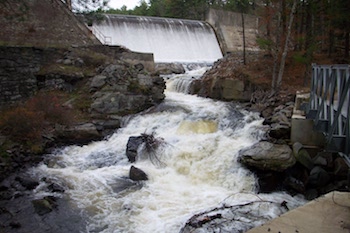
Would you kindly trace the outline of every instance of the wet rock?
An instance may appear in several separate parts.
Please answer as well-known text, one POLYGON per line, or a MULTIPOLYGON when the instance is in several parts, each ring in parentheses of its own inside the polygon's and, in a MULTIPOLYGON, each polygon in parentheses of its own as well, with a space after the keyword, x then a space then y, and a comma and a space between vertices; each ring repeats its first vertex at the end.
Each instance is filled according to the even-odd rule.
POLYGON ((258 192, 261 193, 270 193, 280 189, 281 184, 283 177, 284 176, 280 173, 276 172, 259 172, 257 173, 258 181, 258 192))
POLYGON ((12 192, 9 190, 3 190, 5 191, 0 191, 0 200, 9 200, 13 198, 14 197, 12 192))
POLYGON ((137 181, 148 180, 148 177, 146 173, 140 169, 133 166, 131 166, 129 173, 129 178, 132 180, 137 181))
POLYGON ((311 170, 312 169, 314 165, 312 160, 308 152, 304 149, 302 144, 298 142, 295 142, 293 145, 293 153, 297 161, 307 168, 307 169, 311 170))
POLYGON ((9 225, 10 227, 15 229, 20 228, 21 228, 21 224, 19 222, 13 221, 9 223, 9 225))
POLYGON ((101 134, 97 131, 96 126, 92 123, 86 123, 82 124, 69 127, 57 126, 56 127, 55 137, 57 142, 62 142, 66 144, 81 144, 89 142, 96 140, 100 140, 102 138, 101 134))
POLYGON ((165 75, 166 74, 181 74, 185 73, 185 70, 182 64, 176 63, 157 63, 155 67, 155 69, 156 73, 165 75))
POLYGON ((18 176, 14 179, 17 181, 24 187, 29 190, 31 190, 37 187, 40 184, 37 181, 29 177, 19 176, 18 176))
POLYGON ((54 209, 55 205, 55 201, 53 197, 46 197, 42 199, 37 199, 32 201, 32 204, 34 208, 36 213, 41 216, 49 213, 54 209))
POLYGON ((136 158, 138 153, 138 149, 141 144, 144 143, 144 138, 141 136, 131 136, 128 141, 127 144, 126 152, 126 156, 128 157, 129 162, 133 162, 132 163, 136 161, 136 158))
POLYGON ((304 193, 305 191, 305 186, 303 182, 291 176, 290 176, 286 178, 283 183, 285 187, 288 187, 286 188, 291 189, 298 192, 299 193, 304 193))
POLYGON ((288 145, 279 145, 264 141, 255 144, 251 147, 247 149, 241 150, 239 153, 240 157, 239 161, 243 164, 249 166, 262 170, 279 171, 283 171, 295 164, 295 159, 292 154, 292 150, 290 149, 288 145))
POLYGON ((129 179, 117 179, 113 181, 114 182, 109 184, 112 188, 113 192, 118 193, 125 190, 137 185, 137 183, 129 179))
POLYGON ((61 193, 65 192, 65 189, 61 186, 55 183, 53 183, 48 186, 48 190, 52 192, 57 192, 61 193))

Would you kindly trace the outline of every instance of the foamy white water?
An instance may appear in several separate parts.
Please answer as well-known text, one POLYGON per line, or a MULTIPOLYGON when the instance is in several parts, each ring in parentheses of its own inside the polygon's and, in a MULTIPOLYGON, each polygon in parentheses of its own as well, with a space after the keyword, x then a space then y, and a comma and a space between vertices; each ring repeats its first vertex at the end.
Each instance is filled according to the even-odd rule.
MULTIPOLYGON (((229 205, 241 204, 253 201, 264 200, 279 203, 287 200, 289 208, 293 208, 303 203, 302 199, 292 197, 284 193, 257 195, 255 190, 256 182, 255 176, 237 162, 238 151, 251 145, 260 140, 263 133, 262 119, 256 114, 238 110, 234 105, 226 103, 175 92, 168 90, 163 104, 162 111, 136 116, 129 120, 127 124, 106 140, 95 142, 85 146, 69 146, 51 155, 53 162, 48 165, 41 165, 33 171, 38 175, 55 180, 68 189, 64 194, 68 196, 72 203, 92 218, 87 221, 87 232, 98 232, 111 233, 124 232, 147 233, 179 232, 189 218, 195 214, 224 204, 229 205), (140 160, 133 164, 129 163, 126 154, 126 146, 130 136, 138 136, 142 133, 154 133, 155 137, 162 138, 164 142, 157 152, 158 157, 167 166, 161 167, 153 164, 148 160, 140 160), (148 176, 149 180, 121 191, 124 184, 132 184, 128 177, 131 164, 143 170, 148 176)), ((283 209, 275 206, 261 206, 251 208, 258 208, 262 215, 269 219, 277 216, 283 213, 283 209)), ((252 226, 263 223, 257 221, 248 223, 252 226)), ((168 87, 175 80, 168 78, 168 87)), ((42 195, 39 187, 36 195, 42 195)))

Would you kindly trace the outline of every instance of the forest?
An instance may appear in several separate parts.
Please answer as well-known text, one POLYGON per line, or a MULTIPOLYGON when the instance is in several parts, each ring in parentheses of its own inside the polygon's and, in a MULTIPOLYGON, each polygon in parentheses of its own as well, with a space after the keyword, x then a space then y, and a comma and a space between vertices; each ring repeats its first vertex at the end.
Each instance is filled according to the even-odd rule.
MULTIPOLYGON (((104 0, 97 1, 91 0, 75 0, 87 5, 93 2, 99 6, 97 10, 84 13, 93 17, 97 17, 102 13, 176 18, 198 20, 205 21, 207 13, 210 8, 236 12, 242 14, 242 21, 243 43, 245 43, 244 32, 244 15, 249 14, 259 17, 259 34, 257 39, 257 43, 261 49, 266 51, 274 60, 274 65, 272 75, 272 89, 278 89, 282 78, 284 65, 286 57, 290 57, 306 70, 305 77, 305 83, 309 68, 314 61, 316 57, 328 58, 334 64, 349 64, 350 24, 350 18, 347 13, 350 12, 350 1, 346 0, 146 0, 140 0, 140 4, 133 9, 127 9, 126 5, 118 9, 111 9, 107 7, 108 1, 104 0)), ((243 44, 244 50, 244 61, 245 59, 245 44, 243 44)))

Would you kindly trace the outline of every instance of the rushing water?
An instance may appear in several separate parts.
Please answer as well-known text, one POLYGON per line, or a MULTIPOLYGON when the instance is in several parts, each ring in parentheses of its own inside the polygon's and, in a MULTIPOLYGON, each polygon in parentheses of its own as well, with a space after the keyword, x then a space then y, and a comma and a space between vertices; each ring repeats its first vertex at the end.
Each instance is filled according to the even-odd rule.
MULTIPOLYGON (((283 193, 256 195, 256 177, 237 162, 238 151, 257 142, 264 134, 263 120, 256 114, 238 109, 235 105, 194 96, 174 91, 183 75, 172 77, 167 77, 166 99, 160 106, 150 113, 138 115, 130 118, 126 121, 125 126, 105 140, 82 146, 71 146, 57 151, 50 156, 50 161, 34 169, 37 176, 56 181, 68 190, 64 193, 71 202, 72 207, 78 208, 91 218, 87 220, 87 232, 103 232, 107 233, 126 232, 145 233, 164 232, 168 233, 179 232, 189 218, 199 212, 214 208, 222 204, 231 205, 246 203, 251 201, 264 200, 276 203, 287 201, 290 208, 300 205, 303 201, 283 193), (138 136, 143 133, 152 134, 163 142, 156 152, 158 157, 165 166, 154 164, 147 159, 139 159, 134 165, 147 173, 149 180, 141 183, 132 182, 127 178, 131 165, 126 156, 126 146, 130 136, 138 136)), ((260 214, 270 219, 282 213, 281 208, 260 206, 260 214)), ((199 74, 205 72, 205 67, 197 71, 190 71, 190 78, 197 78, 199 74)), ((38 187, 36 196, 48 195, 38 187)), ((259 223, 248 220, 246 224, 251 227, 259 223)))

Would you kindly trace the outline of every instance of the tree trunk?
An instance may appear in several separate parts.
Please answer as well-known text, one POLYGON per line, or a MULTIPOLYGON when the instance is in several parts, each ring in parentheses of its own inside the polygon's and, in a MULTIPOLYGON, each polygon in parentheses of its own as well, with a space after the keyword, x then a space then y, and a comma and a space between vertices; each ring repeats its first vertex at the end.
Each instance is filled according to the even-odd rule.
POLYGON ((244 17, 244 13, 241 13, 242 26, 243 46, 243 64, 246 65, 246 45, 245 30, 244 17))
POLYGON ((289 24, 288 24, 286 40, 285 39, 285 44, 283 52, 281 59, 280 68, 277 81, 276 90, 277 92, 280 87, 282 82, 283 73, 284 73, 285 62, 288 50, 288 46, 290 38, 292 27, 294 16, 296 9, 297 4, 297 0, 294 0, 293 3, 292 9, 290 13, 289 24))
POLYGON ((72 4, 71 0, 67 0, 65 1, 67 6, 69 10, 72 10, 72 4))
POLYGON ((279 51, 281 40, 281 35, 282 37, 281 30, 281 14, 278 13, 277 18, 277 24, 276 22, 277 27, 276 31, 274 47, 272 50, 272 54, 274 59, 272 75, 271 91, 271 95, 274 95, 276 90, 277 71, 278 66, 279 54, 280 53, 279 51))
POLYGON ((350 33, 348 29, 346 29, 345 40, 345 58, 349 58, 349 49, 350 45, 349 47, 350 40, 349 35, 350 33))

